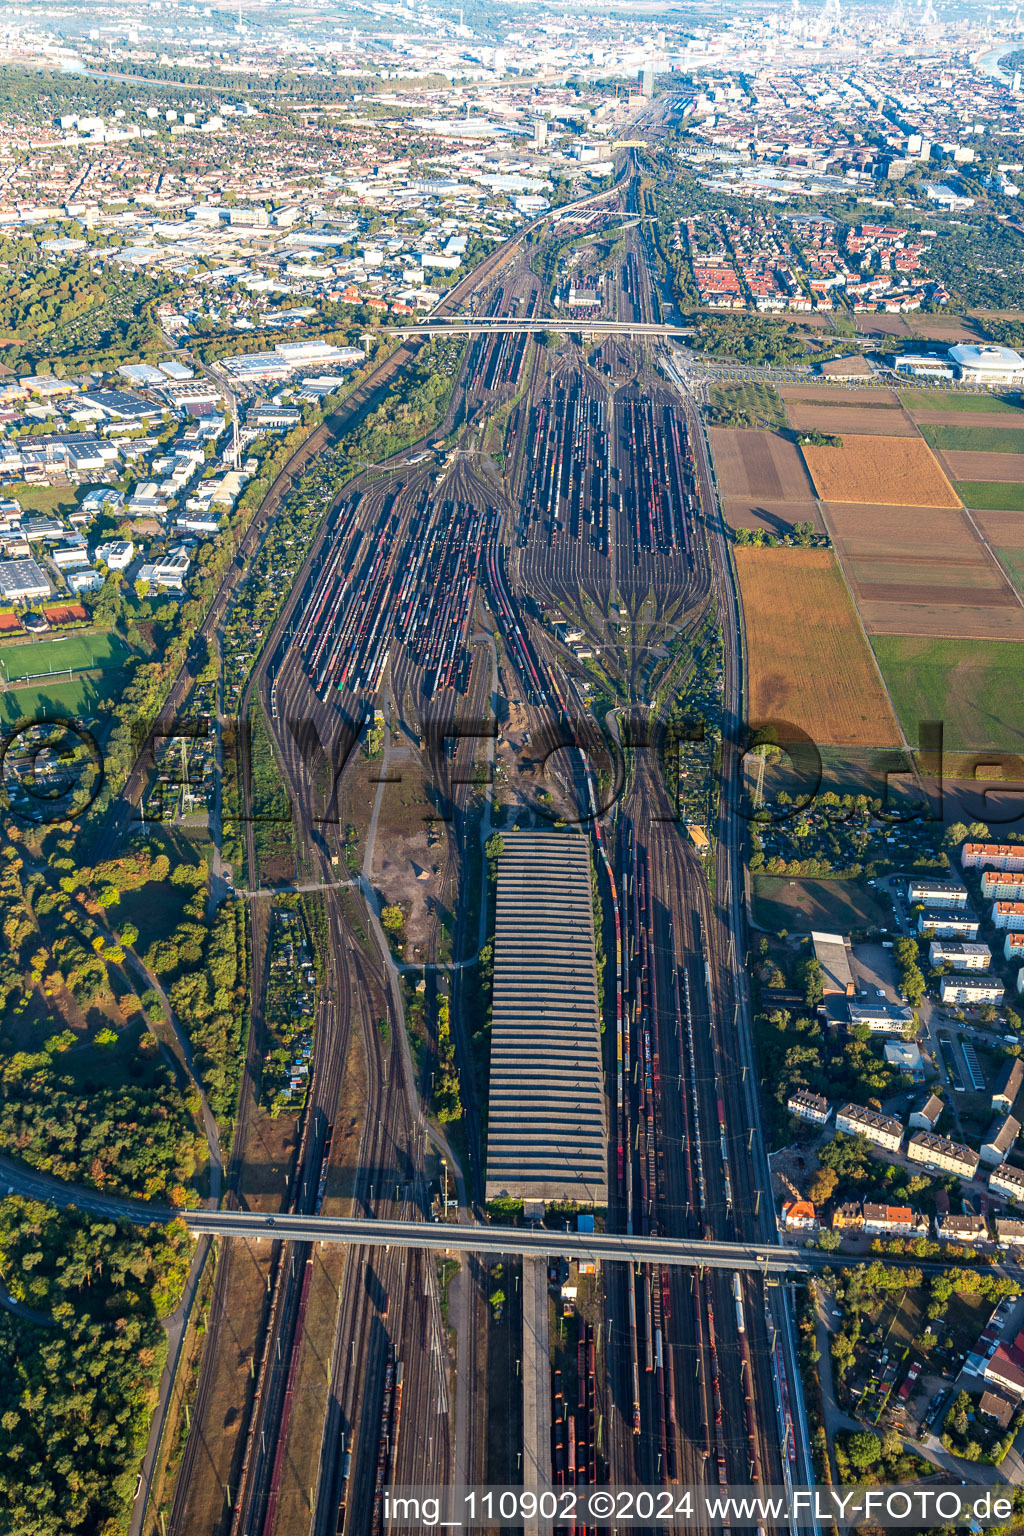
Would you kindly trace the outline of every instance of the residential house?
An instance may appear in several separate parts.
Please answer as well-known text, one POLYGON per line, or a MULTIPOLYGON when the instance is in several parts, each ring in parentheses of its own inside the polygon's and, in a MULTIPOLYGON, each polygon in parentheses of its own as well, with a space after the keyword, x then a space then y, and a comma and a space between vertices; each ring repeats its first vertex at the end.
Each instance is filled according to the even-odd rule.
POLYGON ((1024 871, 1024 844, 964 843, 961 848, 961 864, 964 869, 986 866, 993 869, 1015 871, 1024 871))
POLYGON ((992 1169, 989 1175, 988 1186, 990 1193, 1024 1204, 1024 1171, 1005 1163, 992 1169))
POLYGON ((937 1238, 941 1241, 949 1241, 973 1245, 989 1241, 989 1231, 984 1216, 971 1214, 954 1215, 947 1213, 935 1216, 935 1230, 937 1238))
POLYGON ((927 933, 938 938, 961 938, 973 941, 977 938, 980 926, 979 920, 968 911, 953 909, 942 910, 931 908, 920 913, 918 917, 918 933, 927 933))
POLYGON ((981 1160, 992 1166, 998 1166, 1005 1161, 1021 1130, 1021 1123, 1008 1113, 1002 1120, 996 1120, 990 1127, 985 1140, 980 1149, 981 1160))
POLYGON ((934 1132, 943 1111, 944 1106, 942 1100, 933 1094, 928 1094, 910 1114, 908 1123, 910 1127, 928 1132, 934 1132))
POLYGON ((1008 1112, 1012 1109, 1024 1082, 1024 1059, 1011 1057, 1006 1059, 999 1071, 993 1089, 991 1099, 991 1107, 993 1111, 1002 1110, 1008 1112))
POLYGON ((831 1114, 831 1107, 827 1099, 808 1090, 801 1089, 791 1094, 787 1102, 787 1110, 793 1115, 809 1123, 825 1126, 831 1114))
POLYGON ((934 967, 947 964, 954 972, 970 971, 987 971, 991 963, 991 950, 986 943, 963 943, 935 939, 929 943, 929 964, 934 967))
POLYGON ((941 978, 940 987, 940 996, 943 1003, 973 1006, 986 1003, 998 1004, 1004 999, 1004 986, 997 981, 965 976, 956 977, 946 975, 941 978))
POLYGON ((931 879, 911 879, 908 883, 907 897, 909 903, 922 905, 929 909, 966 909, 968 904, 968 889, 963 883, 955 880, 946 881, 931 879))

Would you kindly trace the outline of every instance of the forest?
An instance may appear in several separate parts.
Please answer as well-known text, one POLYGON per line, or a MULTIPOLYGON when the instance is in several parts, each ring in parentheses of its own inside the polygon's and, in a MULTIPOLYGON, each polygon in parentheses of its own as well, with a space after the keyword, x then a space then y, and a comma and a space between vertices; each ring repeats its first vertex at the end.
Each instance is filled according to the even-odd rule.
POLYGON ((0 1262, 8 1291, 31 1312, 31 1320, 0 1309, 0 1484, 4 1492, 0 1529, 14 1536, 118 1536, 134 1499, 138 1459, 144 1446, 167 1345, 160 1319, 178 1303, 191 1259, 193 1241, 182 1223, 141 1230, 74 1210, 61 1211, 16 1197, 0 1202, 0 1262))

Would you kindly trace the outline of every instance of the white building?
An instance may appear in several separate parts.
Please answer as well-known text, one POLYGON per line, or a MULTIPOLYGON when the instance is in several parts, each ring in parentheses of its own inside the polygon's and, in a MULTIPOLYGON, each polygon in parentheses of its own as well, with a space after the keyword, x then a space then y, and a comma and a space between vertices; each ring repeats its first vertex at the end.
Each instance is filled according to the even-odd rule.
POLYGON ((49 597, 53 590, 49 581, 35 559, 27 559, 0 561, 0 594, 7 600, 18 603, 28 603, 49 597))
POLYGON ((1004 946, 1004 956, 1009 961, 1024 961, 1024 931, 1009 931, 1006 935, 1004 946))
POLYGON ((899 1120, 855 1104, 847 1104, 836 1112, 836 1130, 852 1136, 862 1135, 877 1145, 891 1151, 899 1151, 903 1137, 903 1127, 899 1120))
POLYGON ((998 901, 993 903, 991 919, 996 928, 1017 932, 1024 931, 1024 902, 998 901))
POLYGON ((996 899, 1018 901, 1024 898, 1024 872, 985 870, 981 877, 981 893, 984 898, 991 900, 996 899))
POLYGON ((789 1113, 809 1123, 825 1126, 831 1115, 831 1107, 827 1099, 808 1090, 799 1090, 790 1095, 786 1105, 789 1113))
POLYGON ((987 971, 991 964, 991 951, 988 945, 983 943, 959 943, 954 941, 932 940, 929 945, 929 964, 933 967, 944 964, 949 966, 955 971, 987 971))
POLYGON ((93 555, 94 560, 104 563, 111 571, 120 571, 126 569, 133 559, 135 547, 132 541, 117 540, 96 546, 93 555))
POLYGON ((1001 983, 993 980, 984 980, 964 976, 956 977, 947 975, 941 978, 940 992, 941 1002, 972 1006, 987 1003, 999 1004, 1003 999, 1004 989, 1001 983))
POLYGON ((954 938, 958 937, 974 941, 977 937, 980 925, 978 920, 972 914, 951 909, 945 910, 930 909, 920 913, 918 919, 918 933, 929 933, 938 938, 954 938))
POLYGON ((990 1128, 980 1149, 981 1160, 993 1166, 999 1166, 1005 1161, 1021 1130, 1021 1123, 1011 1115, 1007 1115, 1001 1120, 997 1119, 990 1128))
POLYGON ((979 345, 965 343, 950 347, 948 354, 959 378, 964 381, 989 387, 1012 387, 1024 384, 1024 359, 1013 349, 989 344, 979 345))
POLYGON ((911 879, 908 883, 908 901, 913 904, 922 904, 929 909, 966 909, 968 901, 968 891, 966 886, 958 881, 947 881, 928 879, 911 879))
POLYGON ((989 1176, 988 1185, 990 1192, 1024 1203, 1024 1170, 1004 1164, 993 1169, 989 1176))
POLYGON ((1004 845, 975 843, 964 843, 961 848, 961 864, 964 869, 984 867, 995 869, 1024 872, 1024 844, 1008 844, 1004 845))
POLYGON ((976 1173, 980 1155, 968 1147, 932 1133, 920 1131, 916 1133, 909 1139, 906 1150, 909 1161, 921 1164, 932 1171, 948 1172, 965 1179, 973 1179, 976 1173))

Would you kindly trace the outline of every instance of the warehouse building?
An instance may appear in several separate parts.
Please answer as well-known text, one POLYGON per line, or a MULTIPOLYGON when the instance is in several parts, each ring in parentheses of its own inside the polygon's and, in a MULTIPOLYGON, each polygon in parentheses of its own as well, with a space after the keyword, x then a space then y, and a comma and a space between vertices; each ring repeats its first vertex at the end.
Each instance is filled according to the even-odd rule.
POLYGON ((497 875, 487 1157, 486 1199, 508 1197, 605 1205, 607 1201, 607 1140, 589 848, 583 838, 568 832, 514 832, 505 834, 497 875))

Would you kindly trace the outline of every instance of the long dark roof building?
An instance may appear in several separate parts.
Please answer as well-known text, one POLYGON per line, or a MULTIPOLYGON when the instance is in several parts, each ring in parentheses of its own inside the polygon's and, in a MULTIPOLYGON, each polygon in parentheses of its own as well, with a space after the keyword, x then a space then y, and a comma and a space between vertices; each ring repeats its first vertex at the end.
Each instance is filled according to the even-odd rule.
POLYGON ((508 832, 498 863, 489 1100, 486 1196, 576 1201, 601 1205, 607 1203, 607 1141, 589 849, 582 835, 566 832, 508 832))

